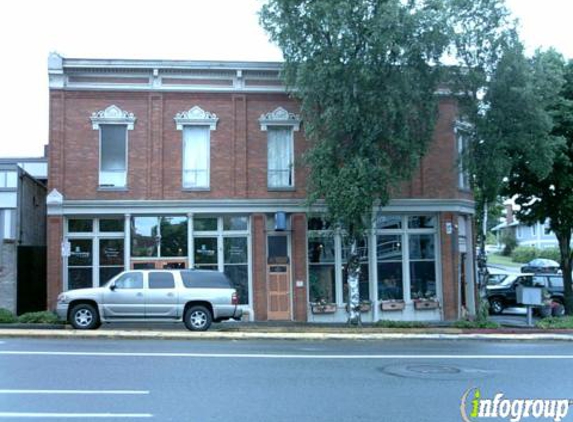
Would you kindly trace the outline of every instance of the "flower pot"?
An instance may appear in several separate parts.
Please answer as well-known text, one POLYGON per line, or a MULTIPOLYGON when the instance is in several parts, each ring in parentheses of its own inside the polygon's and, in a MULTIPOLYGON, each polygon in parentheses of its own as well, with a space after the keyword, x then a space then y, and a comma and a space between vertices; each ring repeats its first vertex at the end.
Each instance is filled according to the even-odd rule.
MULTIPOLYGON (((370 311, 371 309, 371 303, 369 302, 361 302, 359 305, 359 310, 361 313, 365 313, 370 311)), ((350 308, 348 304, 346 306, 346 311, 349 312, 350 312, 350 308)))

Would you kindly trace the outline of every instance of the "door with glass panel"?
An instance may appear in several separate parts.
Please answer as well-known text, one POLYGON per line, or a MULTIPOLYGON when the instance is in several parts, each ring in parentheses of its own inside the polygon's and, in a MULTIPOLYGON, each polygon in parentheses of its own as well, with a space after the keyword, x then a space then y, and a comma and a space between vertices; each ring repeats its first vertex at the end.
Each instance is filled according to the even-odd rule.
POLYGON ((103 309, 104 317, 113 318, 143 318, 145 315, 145 301, 143 285, 143 273, 139 272, 129 272, 122 275, 112 283, 109 287, 104 290, 103 296, 103 309))
POLYGON ((269 235, 267 239, 268 250, 267 263, 267 316, 269 320, 291 320, 291 294, 290 271, 290 261, 288 251, 288 235, 269 235))

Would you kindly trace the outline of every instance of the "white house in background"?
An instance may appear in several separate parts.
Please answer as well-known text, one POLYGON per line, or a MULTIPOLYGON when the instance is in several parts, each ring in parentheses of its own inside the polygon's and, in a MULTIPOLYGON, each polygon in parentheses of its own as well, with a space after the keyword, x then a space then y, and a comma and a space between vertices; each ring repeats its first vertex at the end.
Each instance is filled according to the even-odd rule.
POLYGON ((527 225, 514 218, 511 204, 506 204, 506 221, 499 224, 490 230, 496 235, 498 245, 502 244, 501 239, 505 231, 513 231, 519 246, 534 247, 539 249, 550 248, 558 248, 558 242, 556 237, 549 227, 549 219, 542 223, 538 222, 532 225, 527 225))

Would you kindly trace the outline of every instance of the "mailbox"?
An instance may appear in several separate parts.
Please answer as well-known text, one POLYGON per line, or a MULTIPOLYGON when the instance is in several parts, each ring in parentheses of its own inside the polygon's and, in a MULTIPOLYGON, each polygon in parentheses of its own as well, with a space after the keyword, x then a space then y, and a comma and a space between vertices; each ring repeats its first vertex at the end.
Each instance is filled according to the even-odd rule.
POLYGON ((531 287, 518 285, 516 289, 516 299, 517 303, 527 305, 542 305, 542 293, 543 287, 531 287))

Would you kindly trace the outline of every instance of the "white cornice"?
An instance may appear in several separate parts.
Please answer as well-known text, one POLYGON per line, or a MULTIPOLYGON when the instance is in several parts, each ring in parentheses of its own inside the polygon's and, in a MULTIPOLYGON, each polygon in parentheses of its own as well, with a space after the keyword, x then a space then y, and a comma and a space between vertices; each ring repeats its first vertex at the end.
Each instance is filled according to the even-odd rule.
MULTIPOLYGON (((113 215, 136 214, 185 214, 191 212, 211 214, 240 213, 246 214, 255 213, 273 213, 278 211, 291 212, 309 212, 305 199, 252 199, 248 200, 236 199, 205 199, 203 200, 150 200, 146 201, 138 200, 64 200, 63 205, 54 207, 48 206, 48 215, 113 215)), ((453 199, 438 199, 434 200, 424 199, 402 199, 400 200, 393 200, 381 210, 385 212, 401 213, 455 212, 463 214, 474 214, 475 203, 471 200, 453 199)), ((316 204, 311 210, 318 211, 324 209, 324 205, 316 204)))

